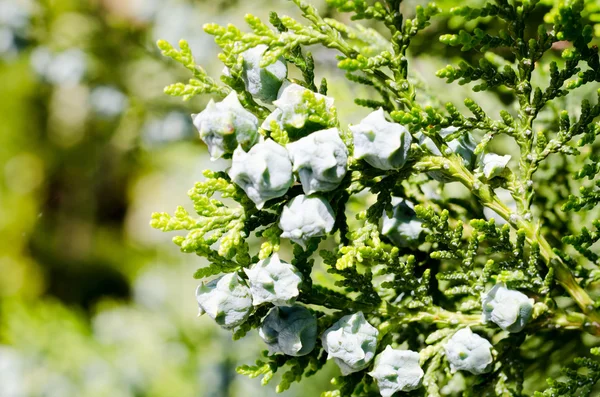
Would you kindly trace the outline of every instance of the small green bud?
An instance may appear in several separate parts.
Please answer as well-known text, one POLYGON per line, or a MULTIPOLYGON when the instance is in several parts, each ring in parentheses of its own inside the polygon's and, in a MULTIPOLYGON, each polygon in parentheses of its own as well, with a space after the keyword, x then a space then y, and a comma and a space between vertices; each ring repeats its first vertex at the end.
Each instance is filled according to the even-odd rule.
POLYGON ((562 58, 566 60, 568 60, 573 59, 576 53, 573 49, 569 48, 565 48, 567 49, 564 49, 561 55, 562 58))
POLYGON ((440 36, 439 40, 440 42, 448 45, 455 46, 459 44, 459 39, 458 35, 452 34, 445 34, 440 36))

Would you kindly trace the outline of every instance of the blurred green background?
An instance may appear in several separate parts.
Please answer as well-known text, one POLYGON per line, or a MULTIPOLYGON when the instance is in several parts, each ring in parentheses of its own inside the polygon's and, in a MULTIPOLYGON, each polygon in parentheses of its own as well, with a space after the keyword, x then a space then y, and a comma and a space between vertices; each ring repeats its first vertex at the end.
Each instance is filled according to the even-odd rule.
MULTIPOLYGON (((299 15, 291 2, 278 0, 184 0, 0 0, 0 397, 58 396, 270 396, 274 388, 235 374, 235 366, 255 361, 263 347, 255 332, 234 345, 230 335, 205 318, 196 318, 194 269, 203 265, 201 258, 180 254, 168 235, 148 227, 151 211, 171 211, 176 205, 188 203, 186 192, 208 167, 225 167, 225 163, 212 164, 188 116, 201 110, 209 98, 199 98, 186 103, 163 94, 164 85, 187 79, 187 73, 161 56, 154 43, 159 38, 175 43, 182 37, 189 41, 198 61, 216 78, 222 69, 212 38, 201 31, 205 22, 242 24, 248 11, 266 20, 271 9, 294 16, 299 15)), ((458 20, 442 14, 414 45, 415 68, 438 95, 430 100, 460 99, 470 94, 468 87, 447 88, 433 73, 460 52, 446 48, 437 42, 438 35, 462 28, 458 20)), ((357 121, 369 111, 352 106, 352 98, 369 94, 347 84, 332 52, 314 48, 318 77, 327 77, 343 124, 357 121)), ((325 389, 335 369, 329 365, 316 379, 292 387, 285 396, 312 396, 325 389)), ((496 110, 506 95, 501 91, 478 95, 485 107, 496 110)), ((314 2, 324 15, 334 16, 323 0, 314 2)), ((437 2, 446 10, 460 1, 437 2)), ((405 4, 407 10, 414 8, 415 1, 405 4)))

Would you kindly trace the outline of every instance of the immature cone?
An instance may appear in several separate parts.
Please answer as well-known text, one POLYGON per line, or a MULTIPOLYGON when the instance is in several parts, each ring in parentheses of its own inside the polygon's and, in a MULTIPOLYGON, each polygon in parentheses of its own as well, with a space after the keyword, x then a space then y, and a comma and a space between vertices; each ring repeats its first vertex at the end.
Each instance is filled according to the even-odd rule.
POLYGON ((317 335, 317 321, 315 316, 309 310, 302 306, 298 305, 292 306, 277 306, 272 308, 262 322, 259 332, 260 337, 265 341, 271 353, 282 353, 291 356, 302 356, 311 352, 315 347, 317 335))
POLYGON ((390 397, 395 393, 400 391, 405 392, 420 388, 424 373, 419 363, 420 358, 418 352, 407 350, 397 350, 388 345, 385 350, 376 357, 373 369, 369 374, 377 383, 382 397, 390 397))
POLYGON ((247 90, 252 96, 265 102, 270 103, 276 99, 283 82, 287 76, 287 68, 285 60, 280 57, 273 63, 265 67, 260 67, 260 63, 268 46, 261 44, 242 53, 243 60, 242 67, 242 76, 247 90))
POLYGON ((497 176, 501 175, 506 168, 511 158, 511 155, 505 155, 503 156, 492 153, 487 153, 483 155, 481 162, 483 174, 487 179, 491 179, 497 176))
POLYGON ((418 239, 423 230, 422 222, 416 218, 416 214, 411 203, 399 198, 392 198, 393 209, 391 218, 387 216, 387 211, 383 211, 382 234, 389 238, 396 246, 404 247, 412 243, 418 239))
POLYGON ((450 364, 451 372, 453 373, 459 370, 464 370, 476 375, 482 374, 490 371, 492 367, 493 359, 491 352, 492 346, 489 341, 474 333, 467 327, 456 332, 444 346, 447 358, 450 364))
MULTIPOLYGON (((474 154, 475 146, 472 140, 470 134, 463 134, 463 135, 446 143, 450 152, 459 155, 463 161, 463 165, 468 169, 472 171, 476 155, 474 154)), ((429 151, 434 155, 439 156, 443 155, 432 139, 421 133, 418 136, 420 145, 429 151)), ((431 177, 436 180, 442 182, 450 182, 452 179, 440 171, 432 171, 427 173, 431 177)), ((449 127, 443 128, 439 131, 439 135, 444 138, 458 131, 458 127, 451 126, 449 127)))
POLYGON ((328 359, 333 358, 344 376, 361 370, 367 367, 374 357, 377 345, 378 330, 367 322, 362 312, 359 312, 354 314, 345 316, 340 319, 331 327, 324 332, 321 338, 323 347, 328 354, 328 359))
POLYGON ((200 137, 207 145, 212 160, 218 159, 224 155, 233 153, 239 144, 244 150, 248 150, 257 142, 259 137, 258 130, 258 119, 241 105, 237 97, 237 93, 232 91, 227 97, 220 102, 216 103, 211 99, 204 111, 192 115, 193 123, 200 133, 200 137))
POLYGON ((206 313, 225 329, 229 329, 242 324, 248 317, 252 309, 252 300, 249 288, 243 282, 240 278, 237 273, 229 273, 207 283, 203 283, 199 285, 196 291, 196 296, 199 306, 199 315, 206 313))
POLYGON ((330 233, 333 228, 335 221, 333 210, 327 201, 320 197, 316 196, 310 196, 300 195, 294 198, 284 207, 279 223, 279 228, 283 231, 281 237, 290 239, 305 248, 309 239, 315 237, 324 236, 330 233))
POLYGON ((270 303, 279 306, 292 304, 299 294, 299 287, 302 281, 302 275, 295 266, 280 260, 278 254, 274 253, 271 257, 260 261, 254 265, 249 269, 243 269, 248 277, 248 282, 252 296, 253 303, 254 307, 264 303, 270 303))
POLYGON ((333 108, 334 99, 312 91, 295 83, 283 84, 277 98, 273 103, 277 108, 265 119, 261 127, 267 131, 271 131, 271 124, 274 120, 282 129, 285 129, 290 137, 295 138, 304 136, 325 126, 308 119, 315 113, 308 100, 310 97, 318 102, 324 102, 326 111, 330 112, 333 108))
POLYGON ((400 124, 388 122, 385 118, 383 108, 379 109, 371 113, 358 124, 350 127, 353 133, 354 145, 354 157, 358 159, 363 159, 373 167, 384 170, 388 170, 401 168, 406 162, 412 139, 408 130, 400 124))
POLYGON ((334 190, 339 185, 346 174, 347 165, 348 151, 345 145, 341 139, 337 127, 325 130, 317 131, 297 141, 286 145, 293 164, 293 170, 298 173, 305 194, 309 195, 316 192, 334 190))
POLYGON ((228 173, 233 182, 242 188, 250 199, 255 203, 258 209, 262 209, 264 203, 270 199, 283 196, 288 190, 294 181, 292 173, 292 166, 286 149, 272 140, 268 139, 262 143, 259 143, 254 146, 246 153, 240 146, 235 150, 232 160, 232 165, 228 173))
POLYGON ((500 283, 495 285, 492 289, 485 294, 482 294, 482 308, 483 320, 487 322, 492 321, 504 330, 515 333, 520 332, 531 318, 533 310, 534 300, 519 291, 507 289, 505 283, 500 283))
MULTIPOLYGON (((470 134, 463 134, 463 135, 446 143, 451 151, 459 155, 463 159, 463 163, 468 169, 472 169, 475 158, 474 149, 475 151, 475 145, 472 140, 470 134)), ((458 131, 458 127, 450 126, 452 127, 442 128, 439 133, 441 136, 443 138, 458 131)))

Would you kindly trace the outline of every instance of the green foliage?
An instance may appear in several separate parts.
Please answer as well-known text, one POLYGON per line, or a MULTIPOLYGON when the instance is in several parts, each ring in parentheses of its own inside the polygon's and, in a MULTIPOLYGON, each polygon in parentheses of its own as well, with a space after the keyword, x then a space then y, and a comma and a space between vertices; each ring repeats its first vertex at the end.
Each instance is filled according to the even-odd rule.
MULTIPOLYGON (((579 357, 574 360, 572 365, 562 369, 561 374, 567 380, 562 380, 548 379, 549 388, 542 393, 536 391, 535 397, 573 396, 576 395, 591 395, 595 384, 600 380, 600 363, 596 360, 586 357, 579 357)), ((592 352, 596 357, 600 353, 597 349, 593 349, 592 352)))
POLYGON ((191 253, 206 257, 211 261, 209 267, 198 270, 194 277, 200 278, 236 270, 250 263, 249 249, 246 239, 249 225, 258 221, 252 217, 253 210, 247 212, 242 208, 231 208, 226 206, 219 200, 212 198, 214 194, 218 192, 222 198, 231 198, 249 205, 249 201, 229 179, 225 173, 216 173, 208 170, 204 172, 207 182, 199 182, 188 193, 200 218, 195 219, 182 207, 178 207, 173 216, 166 213, 155 213, 152 217, 151 226, 163 231, 186 230, 190 231, 186 237, 178 236, 173 239, 174 243, 181 247, 182 252, 191 253), (218 241, 221 242, 217 251, 210 247, 218 241))
MULTIPOLYGON (((591 395, 600 376, 599 365, 580 342, 574 348, 584 356, 562 371, 565 379, 550 381, 547 391, 535 379, 548 376, 550 368, 534 364, 535 360, 563 366, 564 358, 555 358, 545 344, 570 357, 569 347, 553 343, 571 333, 600 335, 600 316, 596 282, 600 279, 596 243, 600 238, 596 207, 600 202, 597 158, 586 163, 583 157, 593 152, 599 131, 600 97, 593 104, 578 93, 600 81, 599 59, 591 28, 583 15, 583 1, 563 1, 553 9, 538 1, 492 1, 480 7, 463 6, 452 9, 453 18, 482 23, 476 28, 440 35, 441 44, 461 48, 461 60, 436 72, 448 84, 468 85, 473 91, 502 94, 505 109, 488 109, 475 93, 472 98, 455 98, 461 105, 426 100, 429 88, 418 78, 409 61, 411 43, 441 10, 433 4, 417 8, 411 20, 402 15, 399 1, 328 0, 329 6, 369 25, 343 23, 341 18, 324 18, 309 3, 294 0, 306 22, 271 12, 269 20, 273 28, 252 15, 246 17, 250 33, 233 26, 205 25, 205 29, 222 49, 220 58, 230 71, 222 80, 237 93, 243 105, 262 120, 274 109, 255 103, 239 76, 240 53, 260 44, 268 47, 260 63, 263 68, 282 58, 303 77, 292 81, 306 88, 296 114, 324 128, 337 127, 349 153, 346 175, 336 189, 319 193, 331 207, 334 225, 327 236, 316 235, 303 246, 293 243, 292 263, 304 277, 296 304, 310 305, 318 319, 320 333, 344 316, 362 311, 367 321, 378 330, 377 354, 389 346, 419 351, 423 373, 422 386, 408 395, 442 396, 453 388, 464 396, 591 395), (390 170, 379 169, 353 157, 359 147, 333 107, 315 94, 327 94, 327 83, 315 84, 315 60, 306 48, 317 44, 338 52, 338 65, 349 81, 367 87, 374 97, 354 99, 359 106, 384 109, 395 123, 401 124, 411 133, 412 143, 404 166, 390 170), (444 348, 456 331, 467 326, 493 343, 493 365, 487 374, 454 376, 444 348), (481 318, 482 294, 501 282, 528 304, 514 316, 526 316, 526 328, 512 334, 481 318), (414 205, 414 223, 403 222, 415 232, 407 244, 394 243, 384 232, 386 218, 394 215, 394 198, 401 198, 414 205), (485 155, 495 151, 512 154, 512 161, 501 174, 485 177, 485 155), (459 143, 473 138, 475 148, 458 148, 459 143), (568 100, 582 103, 575 111, 563 104, 568 100), (467 191, 464 198, 455 194, 457 184, 467 191), (515 147, 502 148, 505 142, 513 142, 515 147), (425 184, 433 184, 435 193, 428 191, 425 184), (577 211, 581 224, 571 218, 577 211)), ((151 225, 162 230, 189 230, 187 236, 173 239, 185 251, 208 257, 210 265, 197 271, 200 278, 241 270, 283 248, 278 223, 284 205, 303 192, 298 184, 259 210, 225 174, 209 171, 190 193, 198 219, 179 207, 174 216, 155 214, 151 225), (255 257, 248 241, 255 237, 261 241, 255 257), (230 206, 212 196, 217 193, 236 202, 230 206)), ((277 392, 321 369, 327 354, 319 342, 308 356, 294 357, 275 354, 237 371, 267 383, 279 368, 287 366, 277 392)), ((323 396, 378 396, 377 383, 368 375, 369 367, 332 380, 333 389, 323 396)), ((283 146, 314 131, 307 127, 299 132, 276 121, 260 132, 283 146)), ((258 327, 266 309, 262 305, 234 333, 235 339, 258 327)), ((185 47, 171 56, 198 74, 185 47)), ((496 315, 510 317, 510 308, 500 308, 496 315)))
POLYGON ((230 92, 229 87, 217 85, 212 78, 210 78, 202 68, 196 64, 188 43, 184 40, 180 40, 179 44, 181 51, 176 50, 171 44, 163 40, 159 40, 157 44, 163 55, 170 58, 179 63, 192 72, 193 76, 187 84, 181 83, 172 84, 165 88, 165 93, 174 96, 182 96, 185 101, 197 95, 204 94, 215 94, 225 96, 230 92))

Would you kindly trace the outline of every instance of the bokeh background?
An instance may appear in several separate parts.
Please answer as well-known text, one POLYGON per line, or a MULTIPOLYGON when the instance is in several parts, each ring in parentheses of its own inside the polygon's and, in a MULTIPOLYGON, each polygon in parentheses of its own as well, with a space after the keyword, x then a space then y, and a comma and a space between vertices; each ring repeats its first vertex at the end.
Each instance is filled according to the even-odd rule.
MULTIPOLYGON (((196 98, 186 103, 163 94, 164 85, 188 78, 186 71, 161 56, 154 43, 160 38, 175 43, 182 37, 189 41, 198 62, 217 78, 222 68, 216 56, 218 48, 201 27, 207 22, 243 24, 244 15, 250 12, 266 20, 271 9, 294 16, 299 15, 291 2, 278 0, 0 0, 0 397, 139 396, 273 396, 273 387, 262 388, 259 381, 234 374, 236 365, 254 362, 263 347, 255 333, 232 345, 231 336, 206 319, 196 317, 194 269, 203 265, 201 258, 180 254, 170 237, 148 227, 151 211, 172 211, 176 205, 188 203, 186 194, 205 168, 214 167, 188 116, 201 110, 209 98, 196 98)), ((414 68, 441 101, 471 95, 467 86, 448 89, 433 73, 460 53, 437 43, 438 35, 463 28, 460 21, 444 13, 413 43, 414 68)), ((314 49, 318 78, 327 77, 343 124, 357 121, 369 111, 352 105, 353 97, 370 95, 346 83, 331 51, 314 49)), ((335 369, 329 366, 320 375, 287 391, 284 396, 314 396, 325 389, 335 369)), ((496 109, 511 99, 502 90, 477 96, 485 108, 496 109)), ((321 0, 313 0, 323 14, 348 20, 347 15, 337 15, 321 0)), ((437 3, 446 11, 455 5, 481 2, 446 0, 437 3)), ((404 5, 409 15, 417 1, 411 1, 404 5)))

